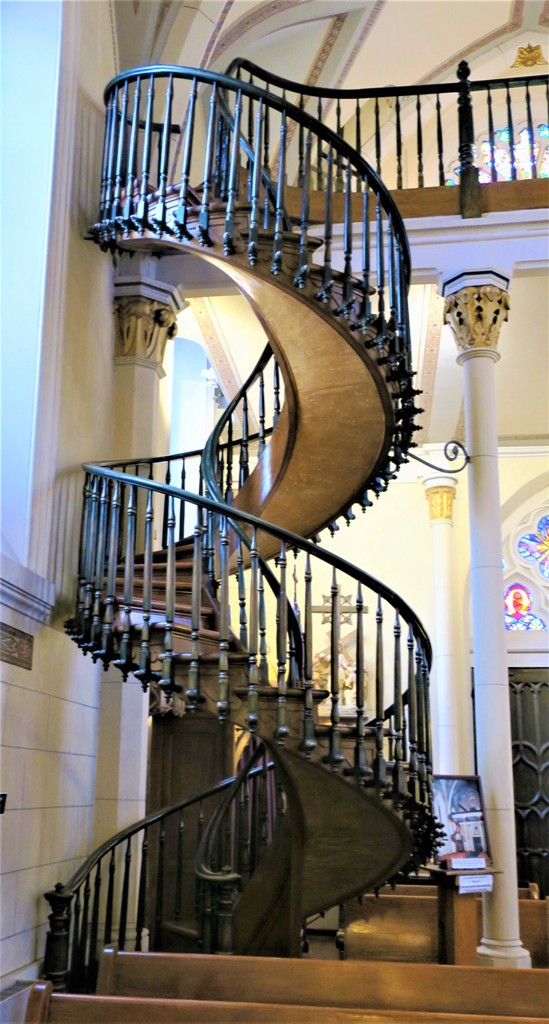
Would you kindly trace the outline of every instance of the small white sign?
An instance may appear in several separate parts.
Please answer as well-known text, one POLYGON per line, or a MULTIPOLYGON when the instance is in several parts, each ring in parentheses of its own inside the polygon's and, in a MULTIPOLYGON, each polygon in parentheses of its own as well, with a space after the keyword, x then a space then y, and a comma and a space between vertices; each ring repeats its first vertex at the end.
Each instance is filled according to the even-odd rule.
POLYGON ((493 876, 489 874, 487 875, 460 875, 458 879, 458 893, 483 892, 491 892, 493 888, 493 876))

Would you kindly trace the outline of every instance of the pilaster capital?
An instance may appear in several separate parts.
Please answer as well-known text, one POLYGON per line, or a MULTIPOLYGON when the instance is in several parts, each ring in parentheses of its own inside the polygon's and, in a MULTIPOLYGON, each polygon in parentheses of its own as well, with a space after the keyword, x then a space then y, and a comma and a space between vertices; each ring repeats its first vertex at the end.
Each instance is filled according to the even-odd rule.
POLYGON ((507 278, 495 273, 480 274, 464 274, 446 283, 443 288, 445 297, 444 320, 451 327, 458 350, 458 362, 469 354, 490 354, 492 358, 498 358, 497 347, 501 326, 508 318, 508 311, 510 307, 507 278))
POLYGON ((423 480, 428 503, 430 520, 431 522, 443 520, 452 522, 453 518, 453 505, 456 493, 457 482, 454 477, 438 475, 423 480))
POLYGON ((143 360, 156 367, 162 364, 167 341, 177 333, 177 319, 175 311, 166 303, 140 295, 123 295, 114 297, 115 328, 115 356, 118 360, 122 357, 143 360))

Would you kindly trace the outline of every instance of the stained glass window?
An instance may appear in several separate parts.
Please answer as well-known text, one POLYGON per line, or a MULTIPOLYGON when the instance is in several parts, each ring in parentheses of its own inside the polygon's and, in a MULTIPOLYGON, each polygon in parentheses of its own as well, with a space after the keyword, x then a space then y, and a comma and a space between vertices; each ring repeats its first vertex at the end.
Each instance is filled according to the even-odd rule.
POLYGON ((522 536, 519 540, 517 546, 518 554, 524 561, 532 563, 537 563, 537 567, 541 575, 545 580, 549 580, 549 515, 543 517, 538 521, 536 532, 529 533, 522 536))
MULTIPOLYGON (((494 131, 493 148, 493 165, 492 161, 492 150, 489 139, 482 139, 478 146, 478 157, 477 162, 479 182, 483 184, 492 182, 492 165, 497 173, 497 179, 501 181, 512 181, 512 172, 509 128, 504 128, 494 131)), ((537 178, 549 178, 549 125, 541 122, 533 130, 533 155, 537 178)), ((531 142, 529 128, 523 127, 514 138, 514 156, 517 179, 532 179, 531 142)), ((457 186, 461 169, 458 165, 453 168, 445 183, 449 186, 457 186)))
POLYGON ((532 597, 528 588, 519 582, 514 582, 507 587, 504 593, 505 617, 505 628, 509 631, 533 631, 538 632, 547 630, 547 624, 538 616, 530 611, 532 604, 532 597))

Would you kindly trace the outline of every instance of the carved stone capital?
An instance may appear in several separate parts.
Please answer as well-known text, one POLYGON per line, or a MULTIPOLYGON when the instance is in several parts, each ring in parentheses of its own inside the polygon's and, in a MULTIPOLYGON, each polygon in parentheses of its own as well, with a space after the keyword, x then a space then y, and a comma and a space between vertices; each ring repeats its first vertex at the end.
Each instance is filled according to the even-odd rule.
POLYGON ((440 485, 426 488, 426 493, 429 509, 429 514, 431 522, 439 520, 445 520, 452 521, 453 517, 453 505, 456 493, 455 486, 447 485, 440 485))
POLYGON ((141 296, 121 296, 114 299, 115 329, 115 356, 145 360, 155 366, 162 364, 167 341, 175 335, 177 330, 176 314, 167 304, 141 296))
POLYGON ((496 350, 502 323, 508 319, 509 293, 493 284, 466 286, 452 294, 448 295, 445 301, 444 320, 451 327, 460 355, 474 350, 496 350))

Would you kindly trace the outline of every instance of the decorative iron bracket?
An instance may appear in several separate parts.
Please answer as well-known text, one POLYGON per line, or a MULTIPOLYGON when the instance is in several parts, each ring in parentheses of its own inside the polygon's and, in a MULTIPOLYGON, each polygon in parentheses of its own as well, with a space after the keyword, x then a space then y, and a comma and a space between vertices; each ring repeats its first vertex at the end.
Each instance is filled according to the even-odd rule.
MULTIPOLYGON (((444 455, 448 462, 454 462, 461 456, 464 460, 463 464, 457 468, 452 468, 452 473, 458 473, 462 472, 470 461, 470 457, 465 447, 460 441, 454 440, 449 440, 444 447, 444 455)), ((407 458, 411 458, 436 471, 441 472, 447 472, 447 467, 440 467, 408 451, 407 458)))

